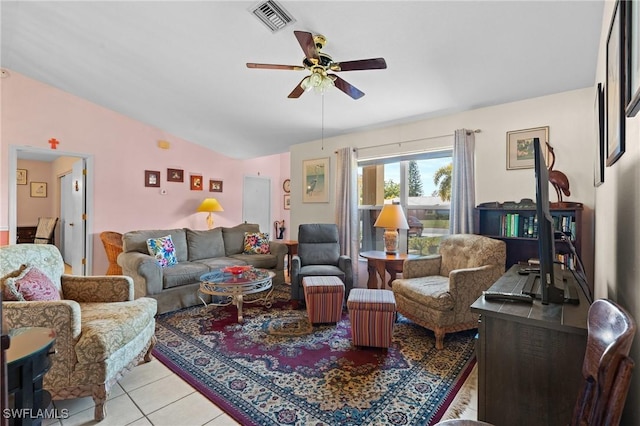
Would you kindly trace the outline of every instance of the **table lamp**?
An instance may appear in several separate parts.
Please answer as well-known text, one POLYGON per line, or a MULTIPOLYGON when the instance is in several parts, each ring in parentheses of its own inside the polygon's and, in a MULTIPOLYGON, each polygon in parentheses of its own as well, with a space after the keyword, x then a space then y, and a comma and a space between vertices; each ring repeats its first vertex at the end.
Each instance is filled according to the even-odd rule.
POLYGON ((212 212, 224 211, 224 210, 218 201, 214 198, 206 198, 200 205, 197 210, 197 212, 208 212, 207 221, 208 229, 212 229, 214 221, 213 222, 212 212))
POLYGON ((409 229, 409 227, 402 208, 399 204, 385 204, 382 209, 373 227, 386 228, 383 236, 385 247, 386 254, 398 254, 398 229, 409 229))

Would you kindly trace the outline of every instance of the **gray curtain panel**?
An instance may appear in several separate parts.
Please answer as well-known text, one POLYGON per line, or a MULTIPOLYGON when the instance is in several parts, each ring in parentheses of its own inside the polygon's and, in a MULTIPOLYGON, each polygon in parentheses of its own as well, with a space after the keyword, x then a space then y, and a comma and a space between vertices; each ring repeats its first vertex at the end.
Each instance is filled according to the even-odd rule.
POLYGON ((453 164, 451 196, 450 217, 450 234, 470 233, 474 233, 475 183, 475 169, 474 162, 475 136, 474 132, 463 129, 457 129, 454 135, 453 164))
MULTIPOLYGON (((357 261, 359 252, 358 242, 359 240, 357 182, 357 165, 355 152, 350 146, 336 150, 337 157, 336 196, 336 224, 338 225, 340 246, 344 254, 351 258, 352 262, 357 261)), ((357 265, 353 265, 354 283, 357 283, 357 265)))

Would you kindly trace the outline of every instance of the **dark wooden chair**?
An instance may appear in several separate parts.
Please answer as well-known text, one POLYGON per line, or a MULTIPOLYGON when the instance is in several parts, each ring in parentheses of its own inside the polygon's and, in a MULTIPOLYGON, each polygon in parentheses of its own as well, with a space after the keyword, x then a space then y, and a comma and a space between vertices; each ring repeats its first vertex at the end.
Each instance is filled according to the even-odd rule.
MULTIPOLYGON (((570 425, 607 426, 614 426, 619 424, 630 383, 635 362, 628 356, 636 331, 635 320, 620 306, 608 299, 598 299, 590 306, 588 316, 588 337, 582 372, 584 380, 577 399, 570 425)), ((480 421, 457 419, 442 422, 438 425, 457 426, 479 426, 488 424, 480 421)))
POLYGON ((621 307, 614 302, 606 299, 598 299, 590 306, 588 318, 588 335, 586 351, 582 371, 584 381, 575 406, 571 425, 588 425, 592 426, 607 425, 618 425, 621 417, 630 383, 634 362, 628 355, 636 332, 636 325, 633 318, 621 307))

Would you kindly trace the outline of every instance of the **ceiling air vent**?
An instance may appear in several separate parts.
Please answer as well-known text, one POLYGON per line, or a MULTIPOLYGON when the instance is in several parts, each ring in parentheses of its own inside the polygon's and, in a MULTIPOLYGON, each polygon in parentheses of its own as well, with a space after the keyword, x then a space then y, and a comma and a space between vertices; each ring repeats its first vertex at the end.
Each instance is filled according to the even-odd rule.
POLYGON ((258 4, 250 9, 251 13, 267 26, 271 32, 276 32, 284 28, 296 20, 279 4, 272 0, 268 0, 258 4))

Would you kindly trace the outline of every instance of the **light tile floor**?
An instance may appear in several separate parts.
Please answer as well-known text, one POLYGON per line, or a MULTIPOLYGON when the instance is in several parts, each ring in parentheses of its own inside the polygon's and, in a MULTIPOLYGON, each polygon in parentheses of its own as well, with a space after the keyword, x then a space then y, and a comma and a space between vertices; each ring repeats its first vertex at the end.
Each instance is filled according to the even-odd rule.
MULTIPOLYGON (((69 417, 65 419, 50 419, 43 422, 43 426, 74 426, 98 424, 100 426, 141 426, 145 425, 164 426, 194 426, 198 425, 217 426, 239 425, 236 421, 161 363, 155 359, 149 363, 139 365, 126 375, 112 390, 106 405, 107 417, 101 422, 97 423, 93 420, 94 406, 92 398, 88 397, 54 402, 54 406, 60 413, 67 409, 69 417)), ((467 395, 470 399, 466 409, 457 417, 465 419, 477 419, 477 366, 470 375, 458 395, 467 395)), ((359 278, 357 287, 366 287, 366 262, 359 262, 359 278)), ((448 410, 442 418, 453 417, 448 410)), ((454 399, 451 408, 457 403, 454 399)))
MULTIPOLYGON (((107 417, 102 422, 97 423, 93 421, 94 405, 91 397, 53 402, 59 414, 68 409, 69 418, 54 420, 45 420, 42 425, 73 426, 98 424, 102 426, 140 426, 144 425, 167 426, 194 426, 198 425, 217 426, 239 425, 233 419, 161 363, 155 359, 149 363, 136 367, 115 386, 106 405, 107 417)), ((470 403, 459 418, 477 419, 477 393, 476 376, 472 373, 459 393, 470 392, 470 403)))

